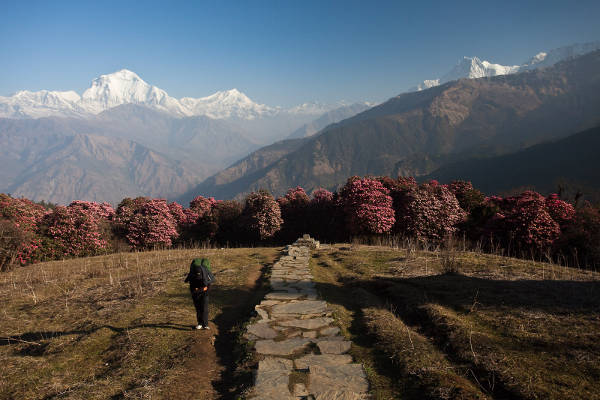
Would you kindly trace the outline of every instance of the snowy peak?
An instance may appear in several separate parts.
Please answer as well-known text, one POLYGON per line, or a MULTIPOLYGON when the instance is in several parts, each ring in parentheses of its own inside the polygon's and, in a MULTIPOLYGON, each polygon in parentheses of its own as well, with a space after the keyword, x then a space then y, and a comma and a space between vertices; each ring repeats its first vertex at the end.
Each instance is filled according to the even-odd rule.
POLYGON ((555 49, 548 52, 540 52, 521 65, 506 66, 479 59, 478 57, 465 57, 447 73, 438 79, 427 80, 408 90, 413 91, 424 90, 451 81, 465 78, 472 79, 511 74, 521 71, 550 66, 560 61, 573 57, 582 55, 600 48, 600 41, 588 43, 571 45, 555 49))
POLYGON ((462 61, 457 64, 450 72, 441 78, 441 83, 462 78, 474 79, 483 77, 492 76, 503 75, 516 72, 520 66, 503 66, 498 64, 494 64, 487 61, 482 61, 477 57, 464 57, 462 61))
POLYGON ((256 103, 243 93, 234 88, 230 90, 217 92, 210 96, 199 98, 193 98, 187 97, 180 100, 182 105, 189 111, 191 115, 205 115, 209 117, 218 119, 229 118, 254 119, 262 116, 273 115, 278 109, 261 104, 256 103))
POLYGON ((464 78, 472 79, 510 74, 518 71, 519 66, 504 66, 499 64, 495 64, 484 60, 483 61, 474 56, 475 57, 465 57, 446 74, 439 79, 424 81, 421 85, 425 88, 431 87, 451 81, 464 78))
POLYGON ((42 90, 37 92, 25 91, 20 91, 9 97, 0 97, 0 117, 23 118, 38 118, 50 115, 77 116, 81 115, 85 113, 78 105, 80 98, 79 94, 73 91, 54 91, 42 90))
POLYGON ((579 56, 600 49, 600 41, 583 43, 566 46, 551 50, 547 53, 541 52, 522 65, 522 69, 527 70, 537 68, 550 66, 560 61, 579 56))
POLYGON ((98 113, 108 109, 114 107, 124 104, 141 104, 150 106, 179 115, 187 115, 186 111, 179 103, 176 99, 172 98, 163 90, 155 86, 150 85, 143 80, 135 73, 127 69, 123 69, 112 74, 102 75, 98 78, 94 79, 90 88, 85 91, 82 96, 82 106, 92 113, 98 113))

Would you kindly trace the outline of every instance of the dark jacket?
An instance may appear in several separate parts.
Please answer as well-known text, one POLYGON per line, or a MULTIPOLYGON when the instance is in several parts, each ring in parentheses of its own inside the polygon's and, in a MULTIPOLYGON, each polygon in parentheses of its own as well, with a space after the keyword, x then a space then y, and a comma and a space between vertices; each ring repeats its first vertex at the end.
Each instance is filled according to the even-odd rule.
POLYGON ((190 266, 190 270, 184 282, 189 282, 191 291, 196 292, 199 290, 203 291, 204 287, 210 288, 211 283, 214 281, 214 277, 205 265, 198 265, 193 262, 190 266))

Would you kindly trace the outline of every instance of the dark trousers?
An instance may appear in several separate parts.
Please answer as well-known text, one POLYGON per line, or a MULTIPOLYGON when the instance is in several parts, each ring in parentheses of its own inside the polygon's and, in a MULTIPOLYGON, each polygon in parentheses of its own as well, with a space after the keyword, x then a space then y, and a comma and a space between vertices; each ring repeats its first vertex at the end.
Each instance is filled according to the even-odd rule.
POLYGON ((192 297, 196 311, 198 325, 208 326, 208 303, 209 299, 208 292, 202 292, 196 293, 192 292, 192 297))

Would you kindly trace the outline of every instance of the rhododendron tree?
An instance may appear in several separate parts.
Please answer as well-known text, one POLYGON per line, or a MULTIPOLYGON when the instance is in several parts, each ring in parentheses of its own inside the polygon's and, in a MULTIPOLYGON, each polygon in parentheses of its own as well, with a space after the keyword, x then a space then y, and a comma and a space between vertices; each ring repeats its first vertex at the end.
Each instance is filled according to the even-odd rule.
POLYGON ((243 207, 238 201, 232 200, 226 201, 217 201, 213 206, 210 212, 199 219, 193 229, 192 239, 196 241, 211 240, 223 244, 238 244, 243 240, 241 215, 243 207))
POLYGON ((24 198, 14 198, 5 194, 0 194, 0 221, 2 221, 4 236, 0 241, 0 253, 5 255, 0 257, 5 261, 0 261, 5 264, 2 268, 9 268, 8 263, 17 262, 21 265, 24 265, 41 260, 45 257, 42 245, 43 238, 39 234, 39 225, 43 217, 48 211, 42 206, 24 198))
POLYGON ((395 228, 396 232, 409 237, 414 237, 420 240, 439 242, 456 233, 459 224, 465 220, 467 214, 460 206, 456 197, 446 186, 433 182, 418 185, 411 179, 401 179, 394 189, 394 193, 397 222, 395 228))
POLYGON ((245 227, 250 239, 257 238, 261 240, 272 237, 275 233, 279 231, 283 222, 279 205, 270 193, 261 189, 260 191, 251 193, 246 197, 243 212, 243 218, 245 227))
POLYGON ((179 236, 177 229, 177 223, 164 199, 152 199, 140 197, 135 199, 126 199, 118 206, 115 218, 116 225, 131 246, 136 249, 151 248, 158 245, 163 246, 171 246, 173 240, 179 236))
POLYGON ((215 198, 209 197, 211 198, 206 198, 202 196, 196 196, 190 203, 190 210, 192 211, 200 217, 202 217, 209 213, 216 202, 215 198))
POLYGON ((531 191, 527 191, 519 195, 502 199, 497 197, 486 199, 500 210, 487 222, 487 235, 492 236, 501 241, 505 248, 524 250, 529 249, 542 250, 548 248, 560 235, 560 226, 552 217, 546 205, 546 199, 538 193, 531 191))
POLYGON ((379 234, 389 232, 395 223, 394 211, 392 207, 392 199, 389 195, 389 190, 384 187, 381 182, 373 179, 365 178, 351 177, 347 182, 340 192, 340 199, 346 218, 346 224, 350 233, 355 234, 379 234))
POLYGON ((283 220, 283 225, 281 230, 278 234, 279 238, 284 241, 292 241, 298 238, 304 233, 308 233, 308 224, 309 220, 308 213, 310 200, 304 189, 299 186, 288 190, 286 195, 277 199, 279 205, 281 210, 281 216, 283 220))
POLYGON ((575 214, 575 208, 569 203, 565 201, 561 200, 557 194, 550 194, 546 199, 545 203, 549 213, 552 218, 562 227, 568 223, 574 218, 575 214))
POLYGON ((485 200, 485 196, 478 190, 474 188, 471 182, 461 181, 452 181, 447 187, 456 197, 462 209, 469 213, 477 207, 481 206, 485 200))
POLYGON ((114 214, 112 207, 106 203, 100 204, 92 202, 76 201, 66 207, 58 206, 43 218, 44 234, 53 240, 54 246, 48 250, 51 257, 76 256, 84 256, 100 254, 108 251, 109 245, 109 239, 107 224, 114 214))
POLYGON ((44 207, 29 200, 24 198, 14 198, 5 194, 0 193, 0 219, 7 219, 12 221, 16 227, 21 228, 29 232, 33 232, 37 230, 37 226, 47 211, 44 207))

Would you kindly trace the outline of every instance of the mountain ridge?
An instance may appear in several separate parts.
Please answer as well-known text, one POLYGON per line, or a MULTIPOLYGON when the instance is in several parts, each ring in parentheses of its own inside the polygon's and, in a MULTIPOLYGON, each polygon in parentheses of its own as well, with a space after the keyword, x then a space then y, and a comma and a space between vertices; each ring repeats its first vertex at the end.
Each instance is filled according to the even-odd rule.
MULTIPOLYGON (((269 190, 275 195, 281 195, 290 187, 301 185, 309 192, 319 187, 334 189, 352 175, 392 175, 400 162, 420 153, 441 160, 447 158, 481 151, 506 153, 548 140, 557 139, 600 123, 600 116, 597 111, 600 107, 600 50, 586 55, 558 63, 551 67, 507 75, 454 81, 422 91, 401 94, 377 106, 328 127, 318 135, 311 137, 295 150, 286 154, 259 173, 254 170, 252 178, 243 177, 217 188, 224 198, 233 197, 261 188, 269 190)), ((437 167, 436 161, 414 174, 409 163, 403 166, 405 172, 416 175, 427 174, 437 167)), ((204 181, 197 194, 210 195, 217 187, 204 181)))
POLYGON ((535 55, 520 65, 505 65, 497 64, 484 60, 480 60, 477 56, 468 57, 464 57, 448 72, 440 78, 432 79, 428 79, 409 89, 409 91, 418 91, 427 89, 451 81, 465 78, 469 79, 473 79, 511 74, 539 68, 547 67, 564 60, 575 57, 600 49, 600 40, 595 42, 581 43, 574 44, 553 49, 548 52, 540 52, 535 55))
POLYGON ((339 107, 339 104, 305 103, 291 108, 273 107, 254 102, 248 96, 237 89, 224 90, 201 98, 185 97, 179 99, 169 96, 166 91, 144 81, 134 72, 127 69, 122 69, 109 74, 104 74, 92 80, 91 85, 80 95, 74 91, 55 91, 41 90, 36 92, 20 91, 11 96, 0 96, 0 118, 36 118, 53 116, 88 117, 124 104, 134 104, 145 105, 176 117, 205 116, 215 119, 235 118, 249 120, 285 114, 319 115, 339 107))

